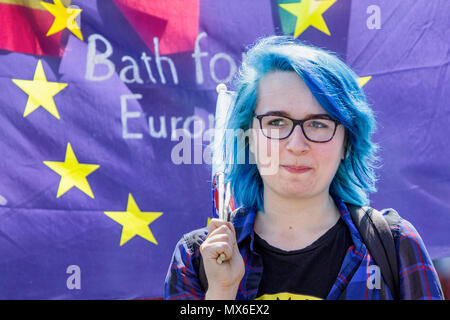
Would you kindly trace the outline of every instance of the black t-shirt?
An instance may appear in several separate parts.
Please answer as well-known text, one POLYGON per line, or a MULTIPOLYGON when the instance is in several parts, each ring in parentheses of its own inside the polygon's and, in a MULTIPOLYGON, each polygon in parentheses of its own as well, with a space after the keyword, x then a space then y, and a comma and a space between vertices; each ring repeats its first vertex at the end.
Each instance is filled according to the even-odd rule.
POLYGON ((336 224, 312 244, 300 250, 286 251, 272 246, 255 233, 254 250, 261 255, 263 262, 263 273, 257 295, 257 299, 278 299, 282 300, 289 299, 303 300, 318 299, 325 299, 335 282, 341 267, 343 260, 348 248, 352 245, 352 240, 348 229, 341 217, 336 224))

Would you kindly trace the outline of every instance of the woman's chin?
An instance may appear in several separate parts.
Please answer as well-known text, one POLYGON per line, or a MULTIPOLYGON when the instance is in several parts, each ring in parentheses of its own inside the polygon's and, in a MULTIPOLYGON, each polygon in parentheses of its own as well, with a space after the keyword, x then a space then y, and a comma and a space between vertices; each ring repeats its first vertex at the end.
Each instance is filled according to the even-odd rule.
POLYGON ((280 192, 281 195, 288 198, 299 198, 310 197, 314 192, 313 193, 313 188, 308 183, 308 185, 297 183, 287 183, 283 185, 282 186, 280 192))

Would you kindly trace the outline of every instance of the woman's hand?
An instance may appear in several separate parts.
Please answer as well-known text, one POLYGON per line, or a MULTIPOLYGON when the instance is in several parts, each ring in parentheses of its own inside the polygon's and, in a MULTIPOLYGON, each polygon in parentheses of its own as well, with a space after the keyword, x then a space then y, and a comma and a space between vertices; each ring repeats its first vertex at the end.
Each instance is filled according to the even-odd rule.
POLYGON ((235 230, 232 222, 225 222, 218 219, 211 219, 209 226, 209 231, 207 237, 200 247, 202 257, 208 282, 208 289, 204 299, 218 299, 222 300, 229 299, 235 299, 240 282, 244 276, 245 270, 244 262, 237 245, 235 230), (225 258, 221 264, 217 263, 217 259, 224 252, 225 258))

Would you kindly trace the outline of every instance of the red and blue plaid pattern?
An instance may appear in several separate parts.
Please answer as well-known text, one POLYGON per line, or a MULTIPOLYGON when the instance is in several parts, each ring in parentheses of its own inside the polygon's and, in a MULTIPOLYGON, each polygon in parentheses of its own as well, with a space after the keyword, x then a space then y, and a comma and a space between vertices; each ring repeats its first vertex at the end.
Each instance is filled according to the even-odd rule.
MULTIPOLYGON (((391 227, 397 250, 399 267, 400 285, 399 292, 401 300, 443 300, 443 295, 437 273, 428 254, 422 239, 411 223, 403 219, 398 224, 391 227)), ((352 300, 392 300, 392 295, 386 283, 381 279, 378 285, 373 285, 371 277, 372 271, 375 264, 351 218, 349 211, 341 199, 334 198, 342 217, 349 229, 354 244, 349 247, 336 280, 326 299, 333 300, 339 299, 352 300)), ((200 283, 198 273, 201 258, 199 247, 207 235, 207 228, 202 228, 183 236, 176 246, 168 273, 166 278, 164 295, 165 299, 203 299, 205 294, 200 283)), ((245 274, 240 284, 236 300, 255 300, 263 270, 262 259, 253 249, 254 238, 253 227, 256 215, 256 208, 252 208, 239 208, 233 221, 236 231, 238 244, 245 263, 245 274)), ((387 215, 387 210, 382 212, 387 215)))

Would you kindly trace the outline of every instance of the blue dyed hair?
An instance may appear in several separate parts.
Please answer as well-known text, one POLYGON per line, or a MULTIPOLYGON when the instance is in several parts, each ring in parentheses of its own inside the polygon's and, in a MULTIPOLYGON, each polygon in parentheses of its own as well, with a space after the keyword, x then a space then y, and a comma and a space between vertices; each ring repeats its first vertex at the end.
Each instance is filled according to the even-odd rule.
MULTIPOLYGON (((242 129, 244 132, 251 127, 254 111, 256 106, 259 81, 268 73, 274 71, 294 71, 301 77, 319 103, 328 114, 342 123, 346 130, 346 157, 341 162, 330 186, 330 194, 339 197, 345 202, 357 205, 370 205, 368 193, 376 191, 375 183, 377 179, 374 171, 377 167, 378 158, 376 154, 378 147, 371 139, 376 127, 373 111, 369 106, 364 93, 357 82, 357 75, 333 53, 304 43, 289 36, 272 36, 260 39, 248 51, 236 77, 234 85, 237 95, 226 128, 234 130, 242 129)), ((259 210, 264 211, 263 182, 256 165, 247 161, 243 164, 235 164, 236 154, 243 152, 249 154, 248 141, 234 153, 229 150, 234 150, 230 144, 236 142, 226 139, 223 146, 228 152, 225 168, 226 180, 230 182, 233 195, 238 205, 251 207, 256 206, 259 210)))

